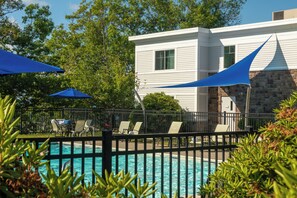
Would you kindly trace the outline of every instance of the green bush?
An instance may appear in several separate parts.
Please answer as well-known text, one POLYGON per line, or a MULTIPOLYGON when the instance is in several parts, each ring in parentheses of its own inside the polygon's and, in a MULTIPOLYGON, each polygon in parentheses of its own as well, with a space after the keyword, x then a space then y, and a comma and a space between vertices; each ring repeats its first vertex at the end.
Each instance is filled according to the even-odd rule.
MULTIPOLYGON (((256 142, 256 136, 254 135, 250 136, 239 143, 238 147, 230 158, 225 162, 221 163, 214 174, 210 175, 209 179, 209 183, 202 187, 201 192, 204 195, 208 194, 211 197, 274 197, 278 188, 273 186, 280 186, 280 192, 285 192, 290 188, 286 181, 281 173, 285 170, 293 171, 290 161, 297 159, 297 107, 297 92, 294 92, 289 99, 283 101, 280 105, 279 109, 275 109, 275 122, 267 124, 266 126, 260 129, 260 141, 256 142)), ((296 180, 292 180, 292 186, 296 187, 296 180)))
MULTIPOLYGON (((153 93, 146 95, 143 99, 143 103, 147 112, 146 117, 147 115, 147 132, 150 133, 166 133, 168 130, 172 121, 179 121, 181 116, 180 114, 182 110, 181 106, 179 105, 178 100, 175 99, 171 96, 167 95, 163 92, 159 92, 161 93, 153 93), (158 113, 154 114, 156 113, 150 113, 150 111, 154 111, 158 113)), ((131 114, 130 116, 131 120, 134 120, 135 115, 131 114)), ((140 109, 140 105, 139 104, 138 109, 140 109)))
POLYGON ((291 160, 290 163, 291 165, 290 169, 288 169, 279 164, 276 167, 276 173, 281 177, 282 181, 281 183, 274 182, 274 187, 275 197, 278 198, 286 198, 297 197, 297 160, 291 160))
POLYGON ((37 167, 44 165, 41 162, 48 147, 47 142, 43 143, 37 150, 35 143, 31 144, 28 142, 19 141, 19 140, 15 138, 19 135, 19 131, 13 131, 20 119, 18 118, 14 120, 15 107, 16 103, 11 101, 13 100, 7 96, 4 99, 0 98, 0 197, 6 197, 4 196, 13 197, 34 197, 40 195, 46 194, 47 190, 42 182, 37 167))

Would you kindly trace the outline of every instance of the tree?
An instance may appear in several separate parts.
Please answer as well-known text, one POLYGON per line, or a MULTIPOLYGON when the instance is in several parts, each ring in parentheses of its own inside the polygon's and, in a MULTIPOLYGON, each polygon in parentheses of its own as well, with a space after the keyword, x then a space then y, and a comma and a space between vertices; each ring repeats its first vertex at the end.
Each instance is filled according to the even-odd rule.
POLYGON ((239 15, 242 7, 245 4, 246 0, 203 0, 199 1, 193 0, 187 0, 185 1, 180 1, 180 5, 183 14, 183 18, 181 24, 181 28, 195 27, 200 26, 198 27, 211 28, 220 27, 238 24, 240 21, 239 15))
POLYGON ((134 44, 128 41, 128 37, 133 35, 164 31, 196 26, 209 27, 216 27, 231 24, 238 22, 239 11, 245 0, 203 0, 199 1, 189 0, 185 1, 163 0, 158 1, 152 0, 143 1, 131 0, 99 0, 89 1, 83 0, 78 10, 72 14, 66 17, 70 22, 67 29, 62 25, 56 28, 47 44, 51 51, 49 61, 61 66, 65 69, 65 76, 70 86, 74 87, 92 95, 93 101, 97 107, 114 108, 133 108, 134 98, 133 90, 135 86, 134 67, 134 44))
POLYGON ((12 42, 12 50, 19 54, 27 57, 33 59, 41 61, 43 60, 43 56, 45 56, 48 54, 48 50, 46 47, 45 42, 52 31, 54 27, 53 21, 49 18, 51 14, 49 10, 49 6, 43 6, 41 7, 37 4, 29 4, 25 9, 25 16, 22 17, 22 20, 24 27, 18 34, 17 38, 12 42))
POLYGON ((10 21, 7 15, 14 12, 22 9, 24 5, 23 5, 21 0, 17 0, 13 1, 9 0, 2 0, 0 4, 0 44, 1 48, 8 49, 9 49, 10 46, 12 41, 16 38, 16 35, 19 30, 19 29, 18 25, 10 21))
MULTIPOLYGON (((31 4, 25 8, 25 15, 23 18, 23 23, 24 25, 23 29, 16 24, 11 23, 10 26, 14 27, 12 35, 7 34, 2 44, 3 48, 7 50, 12 51, 20 55, 39 61, 48 63, 46 58, 48 54, 48 48, 44 45, 54 26, 54 22, 49 18, 51 14, 48 6, 41 7, 37 4, 31 4)), ((19 101, 18 106, 22 107, 35 106, 43 106, 47 101, 47 96, 54 87, 60 87, 62 77, 57 78, 54 74, 21 74, 15 75, 2 76, 0 79, 1 86, 0 91, 2 95, 11 95, 19 101)), ((9 11, 0 13, 3 14, 11 12, 22 8, 22 4, 17 4, 18 1, 8 1, 11 2, 16 2, 9 11)), ((7 16, 1 16, 6 20, 7 20, 7 16)), ((12 5, 5 1, 7 5, 12 5)))

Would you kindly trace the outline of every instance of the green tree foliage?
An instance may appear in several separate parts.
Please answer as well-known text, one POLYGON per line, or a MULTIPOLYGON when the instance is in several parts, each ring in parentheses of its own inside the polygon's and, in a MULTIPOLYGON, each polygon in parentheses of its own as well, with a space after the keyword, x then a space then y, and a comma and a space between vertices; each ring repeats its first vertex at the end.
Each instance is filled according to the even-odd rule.
POLYGON ((65 76, 69 85, 89 94, 93 96, 93 102, 97 107, 114 108, 133 108, 134 100, 133 90, 135 86, 134 65, 134 47, 133 43, 128 41, 128 36, 148 33, 171 30, 188 27, 200 26, 207 27, 215 27, 237 23, 240 9, 245 0, 227 1, 183 1, 163 0, 159 1, 151 0, 143 1, 129 0, 125 1, 121 0, 99 0, 89 1, 83 0, 78 10, 67 17, 70 23, 67 29, 62 25, 56 28, 52 35, 51 40, 46 44, 51 50, 51 55, 49 61, 61 66, 66 70, 65 76))
POLYGON ((238 24, 240 21, 240 11, 243 5, 245 4, 246 0, 203 0, 199 1, 193 0, 187 0, 179 2, 182 9, 183 15, 183 20, 181 24, 181 28, 190 27, 195 27, 197 26, 207 28, 211 28, 227 26, 238 24))
POLYGON ((272 197, 277 194, 281 197, 281 195, 287 192, 296 195, 296 191, 292 191, 292 187, 296 189, 296 170, 295 165, 290 165, 297 157, 297 102, 297 92, 294 92, 289 99, 285 100, 280 104, 280 108, 275 110, 275 122, 267 124, 266 126, 260 129, 261 135, 260 134, 261 140, 258 142, 255 141, 255 136, 251 136, 241 141, 237 149, 227 161, 220 164, 220 165, 214 174, 210 176, 210 183, 202 188, 202 192, 213 196, 210 197, 272 197), (290 170, 293 173, 287 181, 290 174, 290 170))
POLYGON ((22 17, 22 22, 24 26, 22 30, 20 31, 18 36, 12 43, 12 50, 19 54, 27 57, 32 59, 42 61, 43 59, 42 57, 48 54, 48 50, 44 44, 48 37, 51 33, 54 27, 53 21, 49 18, 51 14, 49 10, 49 6, 43 6, 41 7, 37 4, 29 4, 25 9, 25 16, 22 17))
MULTIPOLYGON (((4 23, 12 29, 6 34, 2 34, 2 36, 8 39, 1 40, 1 47, 9 51, 12 51, 20 55, 39 61, 49 63, 46 58, 48 54, 48 49, 44 44, 54 27, 54 24, 50 18, 50 13, 48 5, 41 7, 36 4, 28 5, 25 9, 25 14, 23 17, 23 28, 14 23, 9 22, 5 14, 15 11, 22 8, 21 1, 4 1, 0 8, 0 14, 4 14, 0 19, 0 23, 4 23), (4 12, 5 9, 9 11, 4 12)), ((18 106, 22 107, 35 106, 44 106, 49 100, 47 96, 48 94, 52 93, 54 87, 60 87, 63 76, 58 77, 54 74, 20 74, 18 75, 13 75, 1 76, 0 81, 1 85, 0 92, 4 95, 10 95, 19 101, 18 106)), ((0 31, 5 27, 0 26, 0 31)))
POLYGON ((17 33, 18 33, 19 29, 18 25, 13 22, 10 21, 8 16, 7 15, 14 12, 22 9, 24 5, 23 5, 21 0, 17 0, 13 1, 9 0, 1 0, 0 3, 0 44, 1 48, 8 49, 16 37, 17 33))

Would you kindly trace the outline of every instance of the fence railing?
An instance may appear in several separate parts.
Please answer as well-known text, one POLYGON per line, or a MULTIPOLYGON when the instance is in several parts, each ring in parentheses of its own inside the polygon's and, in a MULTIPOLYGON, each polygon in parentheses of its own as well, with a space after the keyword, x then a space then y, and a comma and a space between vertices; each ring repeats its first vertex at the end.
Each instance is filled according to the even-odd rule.
MULTIPOLYGON (((85 175, 84 183, 95 183, 95 178, 91 171, 93 170, 102 175, 105 170, 116 173, 123 170, 132 174, 137 173, 142 182, 157 182, 157 192, 166 194, 170 198, 177 191, 178 197, 189 197, 199 194, 199 187, 205 183, 209 174, 215 171, 219 164, 229 158, 237 143, 251 132, 244 131, 230 132, 200 133, 158 134, 125 135, 119 134, 112 135, 112 132, 104 130, 101 137, 67 137, 51 138, 49 142, 50 146, 48 153, 45 158, 49 160, 52 168, 58 173, 61 173, 63 165, 68 163, 72 173, 77 172, 85 175)), ((39 143, 44 142, 47 138, 30 138, 29 141, 34 141, 39 143)), ((161 197, 157 193, 154 197, 161 197)))
MULTIPOLYGON (((246 130, 244 121, 246 116, 245 114, 237 113, 215 112, 172 112, 150 111, 146 111, 145 116, 141 110, 113 110, 91 109, 74 109, 70 108, 54 109, 39 109, 35 108, 33 109, 19 110, 17 116, 21 116, 21 122, 19 128, 22 133, 50 132, 52 128, 50 121, 52 119, 66 119, 74 121, 92 119, 92 124, 97 128, 103 128, 104 124, 108 123, 113 128, 118 128, 121 121, 130 120, 132 124, 140 121, 144 123, 140 133, 167 133, 172 121, 182 121, 183 123, 181 131, 186 132, 204 132, 213 131, 215 126, 218 124, 228 124, 231 131, 246 130)), ((249 125, 255 130, 264 125, 270 121, 274 121, 274 115, 272 114, 256 113, 258 114, 250 113, 248 117, 249 125)))

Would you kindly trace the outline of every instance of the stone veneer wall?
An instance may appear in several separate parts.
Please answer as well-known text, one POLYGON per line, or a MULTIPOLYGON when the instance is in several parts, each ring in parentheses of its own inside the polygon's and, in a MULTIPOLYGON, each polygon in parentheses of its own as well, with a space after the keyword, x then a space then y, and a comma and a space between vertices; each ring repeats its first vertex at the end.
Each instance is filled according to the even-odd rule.
MULTIPOLYGON (((280 70, 276 71, 264 71, 250 72, 251 86, 250 113, 272 113, 274 108, 278 107, 280 102, 285 99, 289 97, 292 92, 297 90, 297 70, 280 70)), ((209 112, 221 112, 221 96, 235 96, 236 100, 237 112, 244 113, 245 104, 246 100, 246 86, 242 85, 237 85, 224 88, 209 88, 209 112)))

